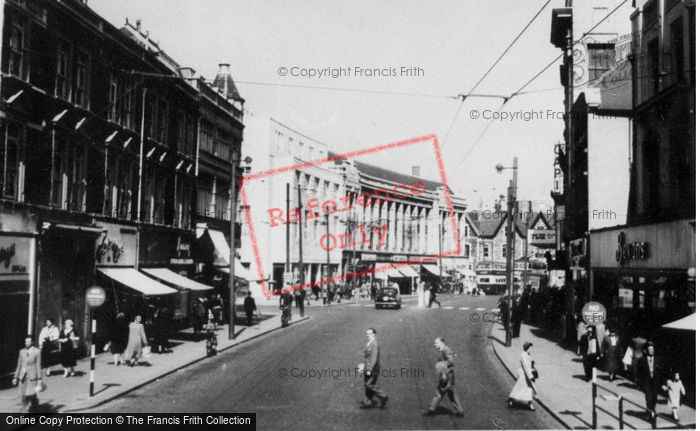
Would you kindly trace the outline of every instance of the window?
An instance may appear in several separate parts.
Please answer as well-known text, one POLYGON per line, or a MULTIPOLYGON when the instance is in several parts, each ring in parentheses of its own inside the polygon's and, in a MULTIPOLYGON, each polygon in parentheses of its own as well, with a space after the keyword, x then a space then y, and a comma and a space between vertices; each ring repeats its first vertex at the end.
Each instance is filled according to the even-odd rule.
POLYGON ((69 143, 65 137, 58 137, 56 143, 53 161, 53 171, 51 201, 51 205, 64 209, 75 211, 85 211, 85 202, 86 182, 85 178, 86 164, 86 149, 82 146, 69 143))
POLYGON ((589 74, 588 78, 589 82, 595 81, 602 77, 607 72, 615 68, 615 44, 588 44, 588 49, 589 59, 588 70, 589 74))
POLYGON ((62 40, 58 43, 56 72, 55 91, 56 97, 66 100, 70 100, 70 84, 68 72, 69 59, 70 51, 70 47, 68 43, 62 40))
POLYGON ((134 93, 135 89, 132 81, 128 78, 124 77, 121 82, 123 82, 121 86, 123 93, 118 95, 117 102, 120 117, 119 121, 122 126, 128 129, 133 129, 135 124, 133 107, 134 101, 134 93))
POLYGON ((147 138, 154 139, 155 129, 155 101, 151 98, 147 98, 145 105, 144 128, 145 134, 147 138))
POLYGON ((83 51, 79 51, 76 56, 75 67, 75 92, 74 103, 79 106, 89 110, 89 55, 83 51))
POLYGON ((658 38, 653 38, 647 45, 647 54, 648 58, 647 63, 647 73, 649 88, 648 96, 655 95, 659 92, 660 67, 659 56, 659 42, 658 38))
POLYGON ((117 116, 117 107, 118 89, 117 78, 113 73, 110 80, 109 91, 109 106, 107 112, 107 119, 110 121, 116 122, 117 116))
POLYGON ((25 21, 19 19, 12 23, 12 24, 9 42, 9 50, 8 71, 10 74, 25 80, 29 80, 28 40, 25 29, 27 25, 25 21))
POLYGON ((0 150, 1 165, 3 173, 2 178, 2 196, 14 200, 22 200, 22 182, 20 177, 20 173, 23 169, 22 154, 22 147, 21 143, 22 139, 22 130, 15 123, 9 123, 5 131, 5 141, 4 145, 0 150))
POLYGON ((683 27, 682 17, 675 20, 671 25, 671 37, 674 74, 675 80, 678 82, 683 81, 685 77, 684 62, 684 50, 683 27))
POLYGON ((471 257, 471 245, 469 244, 464 244, 464 255, 467 257, 471 257))
POLYGON ((157 131, 156 140, 163 144, 167 144, 168 133, 168 103, 164 98, 160 98, 158 105, 157 126, 157 131))
POLYGON ((490 254, 489 245, 485 244, 483 246, 483 256, 484 258, 488 258, 490 254))
POLYGON ((507 245, 503 244, 505 245, 502 245, 502 257, 505 258, 507 257, 507 245))
POLYGON ((190 226, 191 208, 191 185, 189 180, 186 176, 178 175, 175 178, 176 197, 175 202, 175 226, 181 228, 186 228, 190 226))

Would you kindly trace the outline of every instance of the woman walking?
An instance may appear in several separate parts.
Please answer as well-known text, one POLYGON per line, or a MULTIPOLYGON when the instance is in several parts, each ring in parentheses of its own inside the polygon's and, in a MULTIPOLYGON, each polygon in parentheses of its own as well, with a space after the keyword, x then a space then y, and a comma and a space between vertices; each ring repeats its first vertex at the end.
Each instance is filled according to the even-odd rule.
POLYGON ((119 312, 113 322, 109 332, 110 341, 109 342, 109 349, 113 356, 114 360, 114 365, 117 366, 124 363, 122 356, 125 350, 128 339, 128 328, 125 314, 123 312, 119 312))
POLYGON ((59 328, 54 324, 53 319, 47 317, 45 326, 41 329, 39 337, 39 347, 41 350, 41 363, 45 370, 46 377, 51 375, 51 369, 53 354, 58 350, 59 346, 58 342, 59 336, 59 328))
POLYGON ((60 356, 61 364, 64 370, 64 378, 75 375, 74 368, 76 365, 76 351, 78 344, 79 337, 75 333, 72 320, 69 319, 64 322, 64 326, 60 334, 60 338, 58 339, 60 347, 60 356))
POLYGON ((620 343, 615 329, 612 327, 604 337, 601 349, 603 356, 605 370, 609 373, 609 380, 613 382, 620 369, 620 343))
POLYGON ((509 396, 508 401, 508 406, 512 408, 515 402, 526 404, 530 410, 534 410, 533 400, 536 396, 536 391, 534 385, 535 376, 533 366, 534 362, 531 357, 530 352, 533 345, 530 341, 523 344, 523 351, 520 356, 520 365, 518 371, 518 379, 509 396))
POLYGON ((142 353, 142 347, 149 344, 146 336, 144 327, 141 321, 141 316, 137 315, 134 320, 129 325, 128 340, 126 348, 124 352, 123 359, 130 366, 138 365, 138 359, 142 353))

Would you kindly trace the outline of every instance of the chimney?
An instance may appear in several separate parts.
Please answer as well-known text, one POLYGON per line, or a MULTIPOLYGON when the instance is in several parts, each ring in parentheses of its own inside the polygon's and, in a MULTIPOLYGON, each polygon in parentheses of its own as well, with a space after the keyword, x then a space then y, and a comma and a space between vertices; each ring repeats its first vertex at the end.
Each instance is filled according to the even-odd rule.
POLYGON ((413 166, 412 167, 412 176, 416 177, 420 177, 420 166, 415 165, 413 166))
POLYGON ((228 63, 220 63, 219 66, 219 73, 222 74, 229 74, 230 72, 230 64, 228 63))
POLYGON ((141 32, 141 21, 142 20, 138 19, 136 21, 136 27, 137 31, 141 32))

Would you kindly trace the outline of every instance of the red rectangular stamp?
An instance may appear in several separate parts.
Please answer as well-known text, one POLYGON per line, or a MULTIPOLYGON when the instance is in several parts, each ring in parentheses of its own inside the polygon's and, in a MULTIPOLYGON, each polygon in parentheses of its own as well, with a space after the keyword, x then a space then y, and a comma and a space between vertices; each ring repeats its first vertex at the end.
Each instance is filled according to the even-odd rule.
POLYGON ((239 178, 240 195, 255 269, 265 297, 278 293, 281 286, 271 286, 263 252, 277 252, 286 245, 284 289, 298 290, 345 282, 369 276, 380 278, 403 272, 416 274, 415 265, 428 264, 442 258, 461 255, 462 247, 458 225, 437 136, 431 134, 339 154, 330 153, 325 157, 251 173, 239 178), (416 150, 419 145, 430 146, 441 181, 431 181, 373 166, 357 159, 372 154, 416 150), (304 257, 332 253, 343 252, 347 258, 330 266, 330 259, 314 263, 316 269, 325 265, 326 270, 309 275, 302 263, 304 257), (268 193, 277 197, 268 200, 279 204, 260 209, 261 202, 252 212, 248 192, 258 193, 258 184, 266 182, 268 193), (343 185, 335 188, 327 181, 309 182, 310 188, 303 187, 307 172, 320 169, 336 176, 343 185), (371 266, 357 267, 358 257, 350 259, 351 254, 364 256, 374 261, 371 266), (277 175, 290 179, 285 193, 283 183, 273 187, 271 179, 277 175), (300 274, 292 275, 290 248, 296 253, 295 262, 300 274), (272 244, 262 251, 258 239, 261 233, 272 244), (294 245, 290 245, 290 232, 297 236, 294 245))

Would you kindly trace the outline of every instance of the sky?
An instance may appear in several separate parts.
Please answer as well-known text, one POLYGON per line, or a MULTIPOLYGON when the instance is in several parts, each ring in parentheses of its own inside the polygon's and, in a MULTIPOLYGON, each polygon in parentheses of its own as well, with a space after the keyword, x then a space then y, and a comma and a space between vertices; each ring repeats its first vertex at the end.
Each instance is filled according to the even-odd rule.
MULTIPOLYGON (((341 153, 428 134, 437 134, 448 177, 448 185, 475 209, 481 203, 490 207, 499 194, 505 194, 512 171, 496 174, 495 165, 511 166, 514 157, 518 157, 518 198, 532 200, 538 205, 551 205, 550 191, 553 183, 553 145, 563 141, 563 89, 559 82, 558 61, 523 91, 530 92, 513 98, 503 108, 504 119, 494 121, 484 134, 484 130, 503 101, 498 98, 469 97, 454 120, 461 102, 457 96, 470 90, 547 0, 338 1, 334 0, 146 0, 89 0, 89 6, 117 27, 141 18, 143 30, 182 66, 192 67, 209 81, 215 77, 219 63, 228 63, 241 95, 245 98, 246 116, 269 116, 341 153), (365 69, 379 69, 391 76, 366 76, 365 69), (328 74, 341 68, 346 72, 335 78, 328 74), (327 76, 306 76, 314 70, 327 76)), ((549 43, 552 8, 562 7, 565 0, 552 0, 491 73, 479 85, 473 94, 511 95, 561 53, 549 43)), ((423 176, 439 180, 435 155, 429 145, 379 154, 363 160, 410 175, 412 165, 420 166, 423 176)))

